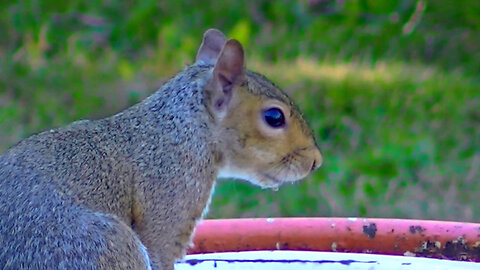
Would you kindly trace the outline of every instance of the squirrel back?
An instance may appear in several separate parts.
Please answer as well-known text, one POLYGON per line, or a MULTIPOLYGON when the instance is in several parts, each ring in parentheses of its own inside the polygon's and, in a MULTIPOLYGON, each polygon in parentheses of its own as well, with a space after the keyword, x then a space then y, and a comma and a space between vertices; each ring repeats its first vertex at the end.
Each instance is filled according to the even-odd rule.
POLYGON ((29 269, 172 269, 174 261, 183 256, 197 222, 201 220, 214 189, 215 180, 219 177, 231 177, 247 180, 263 187, 276 187, 285 182, 301 179, 321 165, 322 158, 311 132, 298 110, 288 96, 262 75, 246 70, 243 48, 236 40, 227 40, 220 31, 213 29, 206 31, 195 62, 166 83, 162 88, 143 101, 111 117, 94 121, 82 120, 61 128, 45 131, 22 141, 0 156, 0 238, 4 244, 0 251, 0 264, 6 269, 16 269, 20 266, 29 269))

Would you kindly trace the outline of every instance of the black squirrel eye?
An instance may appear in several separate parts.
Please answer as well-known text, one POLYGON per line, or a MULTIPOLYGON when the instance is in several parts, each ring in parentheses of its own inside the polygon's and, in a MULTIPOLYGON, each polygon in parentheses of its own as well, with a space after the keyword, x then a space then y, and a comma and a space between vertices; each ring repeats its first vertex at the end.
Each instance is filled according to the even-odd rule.
POLYGON ((272 107, 274 108, 265 109, 267 110, 263 111, 263 116, 266 123, 270 126, 274 128, 279 128, 284 126, 285 124, 285 118, 283 112, 278 108, 272 107))

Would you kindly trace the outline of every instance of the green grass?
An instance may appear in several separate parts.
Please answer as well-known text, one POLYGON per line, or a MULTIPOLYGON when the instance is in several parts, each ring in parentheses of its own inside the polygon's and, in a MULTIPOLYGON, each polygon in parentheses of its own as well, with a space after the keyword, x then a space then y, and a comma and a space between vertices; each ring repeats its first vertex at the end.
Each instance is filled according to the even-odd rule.
POLYGON ((211 213, 211 217, 232 216, 284 215, 289 216, 361 216, 419 218, 461 220, 474 220, 480 216, 475 203, 476 193, 471 191, 480 189, 479 176, 480 156, 479 152, 480 132, 478 125, 480 118, 480 90, 474 78, 458 73, 451 73, 424 66, 398 63, 378 63, 374 66, 362 64, 328 63, 301 59, 292 63, 278 63, 274 65, 254 64, 255 69, 262 70, 290 92, 300 104, 316 135, 325 158, 324 166, 312 177, 302 182, 281 189, 277 192, 256 190, 243 183, 222 183, 217 190, 211 213))
POLYGON ((476 191, 480 190, 480 24, 478 0, 465 0, 455 4, 449 0, 426 1, 326 1, 321 5, 310 5, 305 1, 225 1, 221 4, 174 1, 105 2, 100 0, 59 2, 27 0, 0 4, 0 152, 31 134, 84 118, 98 118, 110 115, 137 102, 160 87, 163 82, 193 60, 203 31, 213 25, 246 45, 249 67, 270 77, 296 100, 311 125, 325 158, 324 166, 309 179, 283 187, 278 191, 262 190, 245 182, 225 181, 218 184, 210 211, 209 218, 268 216, 349 216, 394 217, 480 221, 476 191), (411 20, 419 2, 427 5, 417 20, 411 20), (414 26, 405 33, 407 25, 414 26))

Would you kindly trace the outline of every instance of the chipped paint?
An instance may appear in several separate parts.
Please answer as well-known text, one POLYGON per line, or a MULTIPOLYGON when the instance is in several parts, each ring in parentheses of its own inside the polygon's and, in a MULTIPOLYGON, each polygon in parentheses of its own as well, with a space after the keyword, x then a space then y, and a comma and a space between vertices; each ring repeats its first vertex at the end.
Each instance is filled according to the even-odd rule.
POLYGON ((409 251, 405 251, 403 255, 409 257, 414 257, 417 255, 414 253, 409 251))
POLYGON ((442 249, 442 244, 438 241, 433 242, 428 240, 422 243, 415 251, 418 256, 456 260, 467 261, 480 261, 480 247, 475 242, 473 245, 469 245, 467 241, 462 237, 456 239, 451 241, 447 241, 442 249))
POLYGON ((417 233, 422 234, 426 229, 418 225, 412 225, 409 227, 410 233, 414 234, 417 233))
POLYGON ((373 239, 375 237, 377 230, 376 224, 374 223, 370 223, 372 224, 364 225, 363 226, 363 233, 369 237, 371 239, 373 239))
POLYGON ((480 233, 478 229, 480 224, 453 222, 393 219, 357 219, 364 222, 351 222, 356 218, 270 218, 268 219, 248 219, 206 220, 196 228, 194 241, 195 246, 189 250, 189 254, 196 253, 221 252, 255 250, 298 250, 325 251, 388 254, 473 261, 480 262, 480 233))
POLYGON ((331 246, 331 250, 335 252, 337 251, 337 243, 336 242, 332 242, 331 246))

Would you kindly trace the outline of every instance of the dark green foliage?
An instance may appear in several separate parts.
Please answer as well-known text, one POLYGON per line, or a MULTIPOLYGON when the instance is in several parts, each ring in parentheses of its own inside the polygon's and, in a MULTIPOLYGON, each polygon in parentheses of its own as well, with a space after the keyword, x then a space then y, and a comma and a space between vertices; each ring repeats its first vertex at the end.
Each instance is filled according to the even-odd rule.
POLYGON ((324 166, 306 181, 283 187, 277 192, 262 190, 247 183, 226 181, 219 184, 209 217, 262 216, 367 216, 475 220, 480 218, 476 196, 480 188, 480 39, 480 5, 477 0, 395 1, 360 0, 354 1, 151 1, 46 1, 25 0, 0 2, 0 150, 4 150, 22 138, 38 131, 62 125, 81 118, 96 118, 111 114, 140 100, 159 87, 164 80, 192 61, 205 28, 215 27, 240 40, 246 47, 249 67, 267 75, 291 93, 310 122, 325 157, 324 166))

